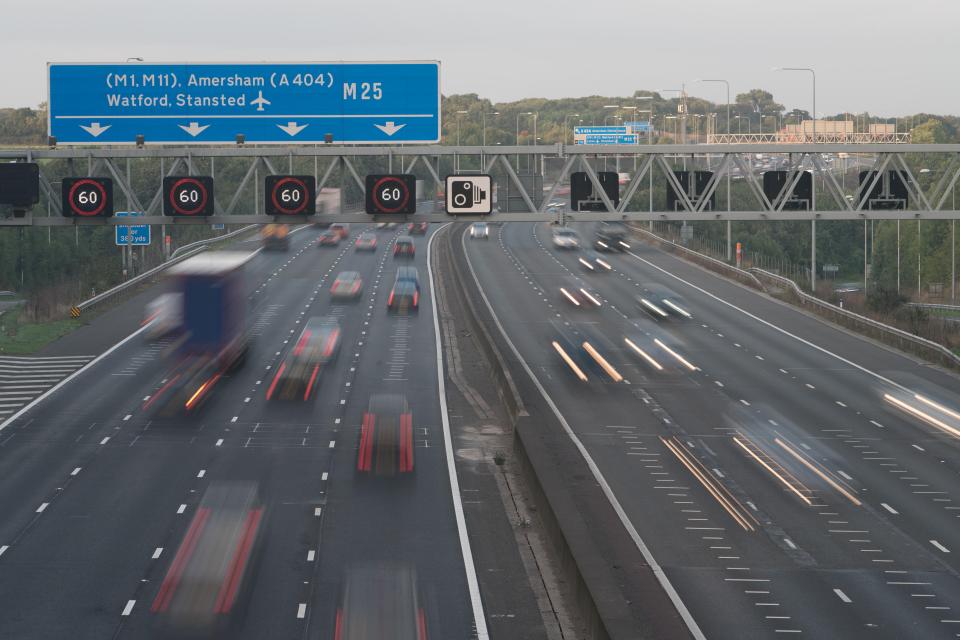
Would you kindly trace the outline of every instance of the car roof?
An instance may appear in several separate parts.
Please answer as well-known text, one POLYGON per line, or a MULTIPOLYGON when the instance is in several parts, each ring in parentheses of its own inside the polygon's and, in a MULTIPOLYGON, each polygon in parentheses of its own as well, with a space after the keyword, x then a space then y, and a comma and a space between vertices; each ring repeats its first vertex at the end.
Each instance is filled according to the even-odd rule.
POLYGON ((337 274, 336 279, 359 279, 361 274, 357 271, 343 271, 337 274))
POLYGON ((396 240, 397 243, 413 243, 414 241, 412 237, 408 235, 400 235, 396 240))

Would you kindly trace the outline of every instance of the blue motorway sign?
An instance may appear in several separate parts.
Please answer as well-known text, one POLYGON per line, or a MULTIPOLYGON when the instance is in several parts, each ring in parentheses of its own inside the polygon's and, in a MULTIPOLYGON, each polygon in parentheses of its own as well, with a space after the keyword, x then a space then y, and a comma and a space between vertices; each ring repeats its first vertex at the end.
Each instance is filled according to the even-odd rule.
POLYGON ((626 126, 582 126, 574 128, 574 134, 579 136, 580 135, 626 135, 628 132, 626 126))
POLYGON ((606 134, 589 134, 576 138, 576 144, 586 144, 590 145, 599 144, 629 145, 634 144, 638 144, 638 136, 635 134, 610 135, 606 134))
POLYGON ((652 130, 652 124, 648 121, 639 121, 635 122, 626 122, 624 125, 631 128, 633 132, 646 132, 652 130))
POLYGON ((242 64, 146 63, 48 64, 49 134, 62 144, 133 144, 139 134, 147 144, 201 144, 234 143, 240 134, 250 143, 317 144, 331 137, 333 143, 434 143, 440 140, 440 64, 436 61, 418 62, 352 63, 246 63, 242 64))
MULTIPOLYGON (((150 225, 117 225, 115 228, 115 244, 119 246, 143 246, 150 245, 151 241, 151 229, 150 225)), ((143 216, 143 212, 115 212, 114 217, 143 216)))

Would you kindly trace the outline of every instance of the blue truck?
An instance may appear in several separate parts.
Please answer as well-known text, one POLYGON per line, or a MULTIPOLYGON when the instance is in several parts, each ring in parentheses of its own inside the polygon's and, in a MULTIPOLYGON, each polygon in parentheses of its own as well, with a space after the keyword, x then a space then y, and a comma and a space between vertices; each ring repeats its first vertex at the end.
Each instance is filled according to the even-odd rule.
POLYGON ((144 405, 156 404, 161 414, 171 414, 196 410, 210 395, 213 389, 224 375, 242 366, 248 350, 250 335, 247 319, 247 299, 243 266, 254 254, 243 252, 211 252, 195 256, 169 269, 168 273, 173 282, 172 291, 179 296, 181 304, 181 325, 178 339, 172 350, 174 362, 161 387, 144 405))

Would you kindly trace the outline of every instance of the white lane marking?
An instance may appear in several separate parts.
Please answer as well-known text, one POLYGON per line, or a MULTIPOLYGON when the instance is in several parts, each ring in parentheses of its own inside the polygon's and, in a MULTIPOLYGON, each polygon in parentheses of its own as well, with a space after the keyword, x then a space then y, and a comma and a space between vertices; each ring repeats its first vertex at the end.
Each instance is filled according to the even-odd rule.
POLYGON ((148 327, 144 326, 117 343, 103 353, 89 361, 83 366, 56 384, 51 388, 2 422, 0 426, 1 431, 22 415, 43 401, 55 392, 79 376, 100 361, 108 356, 119 348, 145 331, 148 327))
MULTIPOLYGON (((679 281, 709 297, 778 332, 836 359, 902 391, 912 393, 910 389, 863 366, 832 352, 827 349, 798 336, 737 306, 682 278, 646 260, 633 252, 625 252, 647 265, 666 275, 679 281)), ((788 371, 780 369, 784 374, 788 371)))
POLYGON ((202 478, 205 476, 206 470, 202 469, 198 472, 197 477, 198 478, 202 478))
POLYGON ((123 421, 127 421, 131 419, 132 418, 132 414, 127 414, 123 419, 123 421))
POLYGON ((317 506, 319 507, 315 507, 314 512, 314 516, 316 517, 320 517, 322 513, 322 507, 317 506))
POLYGON ((224 440, 221 438, 216 441, 215 446, 219 447, 223 445, 224 440))
POLYGON ((797 549, 797 547, 795 543, 791 540, 787 538, 784 538, 784 542, 792 549, 797 549))
POLYGON ((185 504, 181 504, 177 510, 177 514, 183 514, 188 506, 185 504))
POLYGON ((76 467, 70 474, 71 476, 75 476, 81 471, 81 467, 76 467))
POLYGON ((8 550, 9 546, 7 545, 2 545, 4 546, 0 546, 0 556, 1 556, 8 550))
POLYGON ((163 551, 163 547, 157 547, 153 553, 152 555, 152 559, 158 559, 161 555, 163 551))
POLYGON ((36 509, 35 513, 40 513, 44 512, 49 505, 49 502, 44 502, 36 509))
POLYGON ((810 389, 813 390, 817 388, 813 385, 809 383, 805 383, 805 386, 810 389))
POLYGON ((305 616, 307 606, 306 603, 299 603, 296 615, 297 619, 303 619, 305 616))
POLYGON ((886 428, 882 424, 876 421, 871 419, 872 420, 869 420, 870 423, 879 428, 886 428))
POLYGON ((912 444, 911 446, 916 449, 924 453, 925 449, 916 444, 912 444))
POLYGON ((890 513, 894 515, 899 515, 899 512, 897 511, 892 507, 886 503, 881 503, 881 506, 885 509, 890 513))
POLYGON ((842 407, 846 408, 847 406, 846 404, 838 400, 836 400, 835 403, 836 404, 842 407))
POLYGON ((246 397, 244 401, 245 403, 249 403, 251 400, 251 398, 250 397, 246 397))
POLYGON ((944 553, 950 553, 949 549, 948 549, 936 540, 930 540, 930 543, 939 550, 943 552, 944 553))
MULTIPOLYGON (((625 528, 687 626, 692 636, 697 640, 705 640, 706 637, 672 584, 635 528, 595 462, 579 438, 574 432, 527 362, 522 357, 497 316, 478 278, 467 249, 465 232, 461 237, 461 245, 472 276, 493 320, 505 341, 556 417, 567 435, 575 445, 625 528)), ((443 407, 442 416, 446 416, 445 403, 445 393, 440 393, 440 400, 443 407)), ((742 579, 724 578, 728 581, 757 580, 762 579, 742 579)), ((452 454, 448 454, 448 464, 452 464, 452 454)), ((473 558, 468 553, 464 553, 464 558, 473 558)), ((454 491, 454 496, 460 495, 458 491, 454 491)), ((457 481, 454 473, 451 480, 457 481)), ((435 312, 433 321, 437 323, 435 312)), ((442 362, 438 362, 438 366, 442 368, 442 362)), ((450 449, 449 438, 446 445, 450 449)))
POLYGON ((309 550, 307 556, 307 561, 312 563, 315 559, 315 550, 309 550))
POLYGON ((100 443, 102 445, 104 445, 109 442, 110 438, 110 436, 107 436, 102 439, 100 443))
POLYGON ((722 388, 724 387, 724 385, 721 381, 717 380, 714 381, 716 385, 722 388))
POLYGON ((743 405, 747 406, 751 406, 749 402, 744 399, 740 399, 740 401, 743 405))
POLYGON ((128 600, 122 612, 121 616, 129 616, 133 610, 136 600, 132 599, 128 600))
POLYGON ((833 592, 845 603, 850 603, 853 601, 840 589, 834 587, 833 592))
POLYGON ((328 472, 323 472, 321 478, 322 481, 327 481, 328 477, 328 472))
POLYGON ((231 418, 230 422, 233 423, 237 422, 238 418, 238 416, 235 416, 231 418))
MULTIPOLYGON (((427 269, 430 282, 431 304, 435 337, 437 379, 443 430, 444 448, 455 518, 459 535, 462 557, 466 574, 474 619, 475 631, 478 640, 489 640, 489 636, 470 541, 468 536, 452 444, 452 439, 446 399, 443 358, 443 350, 437 310, 435 284, 431 261, 432 244, 439 232, 432 234, 427 244, 427 269)), ((466 252, 465 233, 461 235, 461 244, 466 252)), ((450 225, 441 225, 441 230, 450 225)), ((482 288, 478 283, 478 287, 482 294, 482 288)))
POLYGON ((331 449, 335 447, 335 440, 331 440, 330 442, 329 440, 329 447, 327 448, 331 448, 331 449))
POLYGON ((845 472, 841 470, 837 470, 837 473, 847 480, 852 481, 853 479, 852 477, 845 472))

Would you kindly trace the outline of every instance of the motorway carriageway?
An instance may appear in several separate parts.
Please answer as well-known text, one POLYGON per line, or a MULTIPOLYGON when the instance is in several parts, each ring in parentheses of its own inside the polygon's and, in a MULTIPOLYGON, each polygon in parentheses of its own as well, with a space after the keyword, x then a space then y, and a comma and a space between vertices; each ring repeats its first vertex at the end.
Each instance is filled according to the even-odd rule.
POLYGON ((476 626, 471 596, 451 494, 438 386, 436 340, 426 263, 430 236, 415 239, 422 287, 419 316, 389 317, 384 309, 396 268, 390 244, 397 232, 380 232, 377 253, 355 253, 352 245, 362 226, 354 225, 352 237, 336 248, 316 248, 317 230, 306 228, 292 235, 289 253, 260 253, 246 267, 256 339, 243 368, 220 382, 201 412, 178 419, 159 419, 141 408, 166 382, 168 365, 139 334, 119 345, 63 389, 3 426, 0 459, 0 594, 0 638, 122 638, 161 637, 163 617, 150 611, 206 488, 217 481, 255 481, 265 507, 260 548, 250 561, 249 589, 239 596, 229 638, 332 637, 346 570, 364 563, 393 563, 414 567, 430 638, 470 638, 482 635, 483 619, 476 626), (408 481, 357 482, 353 473, 362 414, 372 393, 404 392, 412 408, 417 470, 408 481), (316 399, 308 403, 266 403, 265 388, 306 318, 326 314, 338 316, 344 333, 339 360, 322 375, 316 399), (331 302, 328 287, 339 270, 359 270, 365 281, 364 295, 355 302, 331 302))
MULTIPOLYGON (((479 285, 507 335, 577 438, 581 441, 623 509, 628 523, 647 545, 702 633, 708 638, 762 638, 789 634, 818 638, 950 638, 960 636, 960 450, 960 399, 956 376, 843 331, 806 314, 635 241, 629 252, 603 254, 612 272, 586 274, 579 263, 582 252, 554 249, 549 223, 494 225, 489 241, 461 239, 479 285), (692 317, 654 320, 633 301, 638 294, 651 299, 661 286, 669 288, 692 317), (559 292, 571 277, 581 277, 603 304, 599 309, 574 308, 559 292), (550 342, 566 345, 588 380, 579 380, 550 342), (586 340, 604 358, 606 370, 571 347, 586 340), (627 336, 645 351, 647 360, 624 341, 627 336)), ((592 241, 592 225, 577 225, 584 243, 592 241)))

